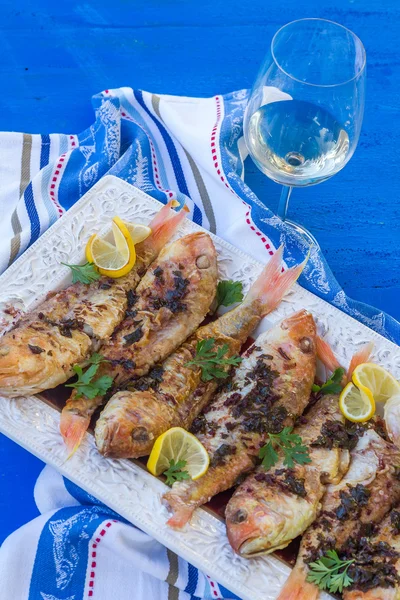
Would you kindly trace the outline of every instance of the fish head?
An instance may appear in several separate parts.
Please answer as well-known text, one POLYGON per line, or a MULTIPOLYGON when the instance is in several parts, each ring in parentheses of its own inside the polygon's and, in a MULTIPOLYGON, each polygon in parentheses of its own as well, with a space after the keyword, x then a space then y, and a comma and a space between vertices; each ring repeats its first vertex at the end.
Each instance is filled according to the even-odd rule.
POLYGON ((197 269, 203 272, 210 270, 217 273, 216 251, 211 238, 206 232, 196 232, 182 237, 165 248, 160 258, 171 260, 183 266, 190 265, 196 265, 197 269))
POLYGON ((230 543, 235 552, 242 556, 249 557, 271 552, 279 547, 283 547, 287 545, 290 540, 282 546, 279 545, 281 534, 285 526, 285 518, 283 514, 255 498, 251 490, 248 492, 243 492, 234 495, 227 506, 226 513, 227 534, 230 543))
POLYGON ((316 327, 313 315, 305 310, 301 310, 287 318, 283 319, 280 323, 268 332, 269 336, 269 341, 278 351, 284 359, 290 363, 294 362, 299 365, 306 363, 316 364, 316 327))

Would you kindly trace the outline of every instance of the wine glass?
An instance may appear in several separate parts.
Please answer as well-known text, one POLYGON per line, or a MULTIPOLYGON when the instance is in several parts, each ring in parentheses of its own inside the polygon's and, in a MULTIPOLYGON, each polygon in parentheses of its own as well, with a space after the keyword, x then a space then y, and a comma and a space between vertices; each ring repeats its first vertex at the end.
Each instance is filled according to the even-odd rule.
POLYGON ((318 245, 314 237, 303 227, 286 219, 289 199, 293 187, 303 187, 320 183, 331 177, 344 167, 353 155, 358 142, 363 118, 365 90, 366 54, 362 43, 356 35, 342 25, 323 19, 302 19, 289 23, 278 30, 272 40, 270 50, 259 72, 250 95, 244 118, 244 135, 247 148, 257 167, 274 181, 283 185, 277 215, 304 236, 310 244, 318 245))

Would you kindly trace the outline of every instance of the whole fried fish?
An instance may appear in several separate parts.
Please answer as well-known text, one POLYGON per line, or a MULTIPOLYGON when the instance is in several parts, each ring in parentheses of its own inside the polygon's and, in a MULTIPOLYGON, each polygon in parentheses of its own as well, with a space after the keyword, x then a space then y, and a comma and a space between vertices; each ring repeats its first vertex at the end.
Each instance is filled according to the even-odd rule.
POLYGON ((349 567, 349 575, 354 580, 350 587, 343 591, 343 600, 399 600, 400 596, 400 507, 396 506, 385 518, 377 528, 372 536, 362 538, 358 544, 348 548, 346 554, 350 557, 355 559, 355 563, 349 567))
POLYGON ((210 400, 221 380, 215 379, 205 382, 201 381, 201 367, 187 364, 194 359, 197 343, 201 340, 214 339, 214 350, 225 345, 227 352, 226 356, 231 356, 239 351, 242 344, 264 315, 273 310, 300 274, 302 265, 281 273, 281 258, 283 249, 281 247, 270 261, 247 295, 243 303, 224 315, 214 322, 202 327, 161 365, 150 372, 148 377, 132 383, 133 390, 119 392, 109 401, 96 424, 95 434, 97 447, 103 455, 115 457, 137 457, 149 454, 156 438, 172 426, 180 426, 189 428, 193 420, 210 400))
POLYGON ((64 382, 73 375, 72 366, 76 363, 82 363, 96 349, 103 340, 107 339, 123 318, 127 307, 127 293, 134 291, 146 269, 172 235, 184 217, 186 211, 176 212, 172 210, 173 200, 161 209, 150 224, 153 233, 143 242, 137 246, 137 260, 135 266, 130 273, 120 279, 111 279, 103 277, 89 285, 76 283, 57 293, 19 320, 15 326, 0 339, 0 393, 6 396, 13 397, 26 394, 33 394, 56 386, 64 382))
POLYGON ((319 595, 319 588, 313 583, 306 581, 309 572, 308 563, 317 560, 330 549, 335 549, 340 556, 346 556, 348 550, 354 547, 365 535, 365 531, 373 524, 379 523, 383 518, 400 499, 400 482, 396 466, 400 464, 400 450, 391 443, 384 440, 372 429, 367 429, 351 452, 350 468, 339 484, 328 486, 322 504, 322 509, 317 519, 308 529, 303 536, 297 562, 280 595, 278 600, 316 600, 319 595))
MULTIPOLYGON (((204 232, 197 232, 185 236, 166 246, 152 264, 136 289, 136 295, 131 294, 125 318, 115 330, 111 337, 100 347, 100 353, 107 362, 102 362, 98 372, 99 376, 108 375, 114 379, 113 384, 114 389, 147 373, 155 363, 165 358, 191 334, 195 331, 208 312, 216 293, 218 271, 215 247, 209 235, 204 232)), ((77 397, 75 390, 63 409, 61 417, 60 429, 69 450, 76 448, 86 431, 93 413, 103 402, 102 395, 91 399, 85 396, 77 397)))
MULTIPOLYGON (((240 485, 226 507, 226 521, 228 537, 234 550, 243 556, 249 557, 264 553, 269 553, 286 546, 296 537, 302 534, 315 519, 321 506, 320 502, 327 483, 338 483, 348 468, 350 459, 349 449, 358 441, 350 429, 344 426, 345 420, 339 408, 339 395, 327 395, 321 397, 299 421, 293 432, 302 438, 303 445, 309 448, 310 463, 302 465, 296 463, 292 469, 285 468, 282 459, 267 473, 261 465, 240 485)), ((317 336, 317 355, 330 370, 340 367, 327 343, 317 336)), ((360 349, 353 357, 345 380, 347 381, 356 366, 368 360, 372 347, 369 343, 360 349)))
POLYGON ((260 448, 265 444, 269 433, 278 433, 286 426, 292 426, 295 420, 303 411, 309 400, 316 369, 316 329, 312 315, 303 310, 282 321, 258 338, 253 346, 246 352, 242 363, 236 372, 229 389, 222 391, 206 409, 203 414, 194 424, 192 430, 205 447, 210 456, 210 466, 206 474, 198 480, 174 483, 171 491, 164 495, 164 503, 174 512, 167 524, 178 528, 183 526, 190 518, 195 508, 210 500, 212 496, 231 487, 239 476, 253 468, 260 448))
POLYGON ((300 436, 304 445, 309 448, 310 464, 295 464, 293 468, 284 467, 283 458, 267 473, 261 465, 239 486, 226 507, 226 522, 228 538, 234 550, 242 556, 249 557, 272 552, 289 544, 294 538, 303 533, 316 517, 325 488, 326 483, 340 480, 349 465, 349 450, 339 447, 350 443, 350 439, 344 426, 345 420, 339 409, 339 399, 337 395, 328 395, 322 397, 308 412, 303 421, 292 431, 300 436))

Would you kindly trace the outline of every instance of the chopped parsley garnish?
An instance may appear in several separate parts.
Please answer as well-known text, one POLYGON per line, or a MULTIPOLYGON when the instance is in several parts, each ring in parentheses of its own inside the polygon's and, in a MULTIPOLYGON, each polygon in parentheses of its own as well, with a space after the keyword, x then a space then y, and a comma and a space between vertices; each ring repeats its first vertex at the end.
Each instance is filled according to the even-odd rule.
POLYGON ((212 380, 214 378, 224 379, 228 377, 229 373, 221 367, 228 366, 238 366, 242 360, 241 356, 235 355, 231 357, 225 358, 226 353, 230 350, 228 344, 224 344, 215 351, 213 349, 215 342, 215 338, 209 338, 197 342, 195 358, 184 366, 194 365, 200 367, 201 371, 201 379, 205 382, 212 380))
POLYGON ((80 282, 86 284, 90 284, 100 279, 101 276, 96 267, 93 263, 88 262, 82 265, 75 265, 64 263, 60 263, 70 268, 72 272, 72 283, 80 282))
POLYGON ((345 373, 345 369, 343 367, 339 367, 334 371, 329 379, 322 385, 313 384, 312 389, 313 393, 330 394, 337 394, 342 391, 342 387, 341 382, 343 377, 345 373))
POLYGON ((174 458, 169 461, 170 467, 163 473, 166 477, 166 484, 171 486, 176 481, 180 481, 190 479, 190 475, 189 475, 188 471, 182 469, 186 466, 186 460, 180 460, 175 463, 174 458))
POLYGON ((89 399, 92 399, 98 396, 103 396, 111 386, 114 379, 106 374, 94 380, 93 379, 96 374, 101 363, 106 361, 101 354, 94 353, 89 360, 90 367, 84 372, 80 365, 76 364, 72 367, 78 378, 76 382, 71 384, 67 384, 66 387, 70 387, 75 389, 77 398, 84 396, 89 399))
POLYGON ((285 427, 280 433, 276 434, 268 433, 269 438, 269 442, 260 449, 259 456, 262 460, 262 467, 267 471, 277 463, 279 459, 279 450, 283 451, 284 459, 283 464, 289 468, 293 468, 295 463, 302 464, 306 464, 311 462, 307 447, 303 445, 301 436, 292 433, 294 427, 285 427))
POLYGON ((332 593, 341 592, 354 581, 347 573, 349 566, 355 562, 355 559, 345 561, 341 560, 335 550, 328 550, 325 556, 321 557, 318 561, 309 564, 310 571, 307 576, 307 581, 316 584, 322 590, 327 590, 332 593))
POLYGON ((225 306, 227 307, 232 305, 243 300, 243 284, 239 281, 227 280, 223 280, 218 283, 216 296, 216 300, 217 308, 221 306, 225 306))

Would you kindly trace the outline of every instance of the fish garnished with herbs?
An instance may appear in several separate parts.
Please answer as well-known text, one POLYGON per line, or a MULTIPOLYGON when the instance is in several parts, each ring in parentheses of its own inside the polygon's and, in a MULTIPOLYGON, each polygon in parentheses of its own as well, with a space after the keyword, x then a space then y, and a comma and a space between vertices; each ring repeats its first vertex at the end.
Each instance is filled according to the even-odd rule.
MULTIPOLYGON (((336 360, 332 362, 332 353, 329 347, 329 362, 326 355, 327 344, 317 337, 317 353, 324 363, 335 370, 325 383, 313 386, 315 404, 300 418, 293 431, 307 451, 310 461, 303 464, 288 460, 287 456, 278 455, 275 451, 272 439, 261 451, 262 463, 236 490, 226 508, 226 521, 228 538, 234 550, 243 556, 249 557, 283 548, 304 531, 315 519, 321 506, 320 502, 327 483, 338 483, 348 469, 350 458, 350 450, 357 442, 357 433, 354 427, 346 427, 344 417, 339 408, 339 393, 342 389, 342 380, 349 378, 350 372, 345 376, 346 371, 336 360)), ((368 359, 371 348, 369 344, 356 353, 351 362, 351 369, 368 359)))
MULTIPOLYGON (((100 378, 109 377, 110 389, 126 386, 129 382, 147 374, 152 367, 167 356, 191 334, 195 331, 206 315, 215 296, 217 283, 217 265, 215 248, 209 235, 204 232, 197 232, 185 236, 166 246, 149 268, 134 293, 130 292, 128 296, 128 305, 124 319, 117 327, 111 336, 101 347, 102 361, 95 373, 100 378)), ((96 408, 102 404, 104 394, 100 395, 80 393, 76 388, 62 412, 60 429, 69 450, 76 448, 88 427, 92 415, 96 408)))
POLYGON ((192 429, 207 451, 211 460, 207 473, 197 481, 176 483, 164 497, 164 502, 173 513, 167 524, 178 528, 184 526, 191 516, 195 508, 210 500, 212 496, 231 487, 239 476, 251 470, 255 465, 260 448, 267 442, 269 434, 279 434, 286 428, 291 428, 308 403, 316 369, 316 328, 312 315, 305 311, 301 311, 279 323, 258 338, 253 346, 247 351, 228 388, 221 392, 194 423, 192 429))
POLYGON ((137 246, 137 258, 135 266, 127 275, 118 279, 112 279, 102 276, 91 266, 75 267, 75 283, 52 296, 19 320, 14 327, 0 339, 0 393, 10 397, 33 394, 54 387, 64 382, 74 374, 73 365, 83 363, 111 334, 124 317, 127 308, 129 295, 133 293, 146 269, 171 237, 186 214, 183 210, 177 213, 171 209, 173 200, 159 211, 150 224, 153 233, 144 241, 137 246))
POLYGON ((122 457, 137 457, 149 454, 157 437, 171 427, 178 426, 189 428, 193 420, 210 400, 221 380, 227 377, 230 367, 238 365, 240 361, 237 352, 264 315, 274 309, 302 271, 302 265, 281 273, 281 248, 270 261, 241 304, 215 321, 202 327, 161 365, 154 368, 146 377, 133 382, 130 390, 118 392, 108 403, 96 424, 95 434, 97 447, 105 456, 122 457))
POLYGON ((297 562, 280 595, 278 600, 317 600, 321 588, 335 593, 351 586, 352 582, 359 577, 353 567, 353 554, 358 552, 363 539, 370 536, 372 525, 380 523, 385 516, 400 499, 400 480, 397 467, 400 463, 400 450, 395 446, 378 435, 374 429, 370 428, 363 433, 351 453, 351 463, 348 471, 339 484, 328 485, 319 516, 303 535, 297 562))

